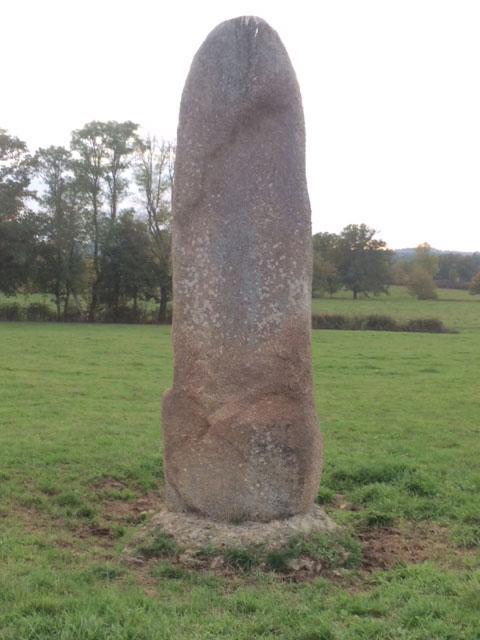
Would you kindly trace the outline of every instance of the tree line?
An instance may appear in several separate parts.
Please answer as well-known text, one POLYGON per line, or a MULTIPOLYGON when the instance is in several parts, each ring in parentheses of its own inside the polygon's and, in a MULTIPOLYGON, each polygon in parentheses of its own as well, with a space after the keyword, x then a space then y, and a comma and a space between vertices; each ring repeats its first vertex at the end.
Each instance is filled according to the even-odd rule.
POLYGON ((314 297, 321 297, 327 294, 331 296, 342 288, 351 291, 355 300, 360 293, 364 295, 386 293, 390 284, 407 286, 410 294, 420 299, 433 299, 437 297, 437 287, 468 289, 473 294, 480 294, 480 254, 435 253, 427 242, 417 246, 410 257, 402 257, 402 253, 389 250, 383 240, 375 238, 377 232, 364 224, 357 225, 351 224, 344 228, 340 234, 326 233, 318 233, 313 236, 313 273, 312 292, 314 297))
MULTIPOLYGON (((174 144, 140 134, 138 125, 132 122, 93 121, 72 132, 69 148, 54 145, 30 153, 25 142, 0 128, 0 292, 11 296, 19 292, 48 294, 54 299, 57 319, 105 320, 114 322, 139 320, 140 303, 148 301, 156 305, 156 321, 167 321, 167 304, 171 296, 171 201, 173 188, 174 144)), ((469 288, 472 293, 480 293, 480 254, 434 254, 428 244, 418 245, 412 257, 405 258, 388 249, 384 241, 376 238, 377 232, 364 224, 350 224, 338 234, 318 233, 313 236, 313 275, 312 292, 314 296, 332 295, 341 288, 351 291, 353 296, 387 293, 389 284, 407 285, 411 293, 419 298, 436 297, 436 285, 469 288)))
POLYGON ((0 291, 8 295, 39 292, 51 295, 55 302, 57 319, 68 319, 74 316, 91 321, 99 319, 114 321, 135 319, 140 301, 152 301, 158 305, 158 321, 167 319, 167 304, 171 292, 170 247, 171 196, 173 187, 174 144, 140 134, 134 122, 93 121, 73 131, 69 148, 54 146, 39 149, 32 155, 22 140, 0 128, 0 291))

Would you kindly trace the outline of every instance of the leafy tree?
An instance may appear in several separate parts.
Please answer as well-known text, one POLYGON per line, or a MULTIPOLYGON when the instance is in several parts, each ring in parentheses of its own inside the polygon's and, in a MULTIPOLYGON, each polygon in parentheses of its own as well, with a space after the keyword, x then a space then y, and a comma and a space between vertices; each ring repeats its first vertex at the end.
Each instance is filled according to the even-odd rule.
POLYGON ((313 297, 321 297, 326 292, 331 296, 340 289, 341 283, 336 266, 316 252, 314 252, 313 259, 312 293, 313 297))
POLYGON ((154 296, 153 291, 158 283, 157 266, 154 261, 150 245, 151 241, 146 224, 139 220, 135 220, 132 211, 127 211, 120 215, 116 225, 111 226, 105 238, 104 251, 104 275, 101 293, 103 302, 107 305, 109 318, 115 321, 122 319, 122 313, 128 302, 133 299, 133 315, 136 320, 139 299, 148 299, 154 296))
POLYGON ((151 240, 151 244, 154 260, 157 264, 159 289, 159 311, 158 318, 160 322, 166 321, 167 304, 171 291, 171 236, 170 229, 172 213, 171 205, 173 188, 173 173, 175 154, 174 143, 162 141, 160 144, 153 136, 147 136, 139 141, 137 158, 135 165, 135 178, 141 197, 142 206, 151 240))
POLYGON ((93 253, 91 293, 89 312, 89 320, 94 321, 98 305, 103 276, 103 257, 102 244, 110 230, 110 226, 116 223, 121 197, 125 194, 128 184, 125 174, 137 142, 137 125, 130 121, 120 123, 113 121, 104 122, 93 121, 72 133, 71 147, 75 157, 72 166, 78 183, 88 200, 89 206, 86 210, 86 228, 89 235, 93 253), (104 207, 108 207, 109 215, 105 212, 104 207))
POLYGON ((357 299, 359 293, 367 294, 371 291, 375 294, 388 293, 388 283, 390 279, 390 265, 393 252, 387 249, 385 241, 374 238, 376 231, 364 224, 357 225, 351 224, 344 228, 339 236, 335 249, 335 262, 342 283, 345 288, 352 291, 353 298, 357 299))
POLYGON ((433 299, 437 299, 437 294, 431 271, 421 266, 415 266, 412 270, 409 276, 408 287, 408 291, 410 295, 415 296, 420 300, 433 299))
POLYGON ((136 132, 138 125, 130 121, 121 123, 114 121, 109 121, 105 123, 98 123, 101 127, 106 152, 105 163, 105 179, 108 186, 109 199, 110 219, 114 224, 116 222, 119 200, 126 191, 128 185, 128 181, 124 175, 130 164, 130 161, 137 145, 138 139, 136 132))
POLYGON ((37 242, 39 231, 38 218, 32 211, 26 211, 18 219, 0 222, 0 290, 7 295, 13 295, 30 282, 35 276, 37 252, 37 242))
POLYGON ((339 236, 335 234, 326 232, 320 232, 313 235, 312 240, 313 252, 320 255, 325 259, 331 262, 335 262, 335 254, 338 244, 339 236))
POLYGON ((480 253, 477 252, 470 255, 465 255, 457 253, 449 253, 438 255, 439 270, 435 277, 438 279, 447 281, 448 280, 454 283, 469 283, 476 273, 480 268, 480 253))
POLYGON ((37 283, 41 291, 54 294, 58 321, 61 316, 61 304, 63 300, 63 316, 67 318, 69 298, 73 295, 79 312, 82 313, 77 293, 81 285, 84 268, 84 255, 82 249, 83 231, 82 208, 83 204, 78 186, 71 177, 71 153, 63 147, 52 146, 46 149, 38 149, 35 158, 36 171, 43 183, 43 190, 40 199, 42 210, 40 216, 42 227, 39 248, 39 267, 37 275, 37 283))
POLYGON ((91 297, 89 309, 89 320, 94 322, 99 300, 99 291, 102 275, 101 253, 100 249, 104 227, 105 214, 102 210, 103 198, 103 181, 105 177, 105 165, 107 154, 107 150, 105 146, 104 127, 102 122, 92 121, 81 128, 72 132, 71 147, 75 155, 72 165, 76 181, 85 197, 88 205, 85 210, 86 220, 86 230, 92 246, 93 258, 93 280, 91 286, 91 297))
POLYGON ((31 274, 34 262, 37 229, 36 218, 26 207, 27 199, 34 195, 29 189, 31 177, 31 157, 25 143, 16 137, 12 136, 4 129, 0 129, 0 290, 7 294, 14 294, 22 284, 26 282, 31 274))
POLYGON ((480 269, 473 277, 470 284, 469 289, 470 294, 474 295, 479 294, 480 294, 480 269))
POLYGON ((15 219, 25 210, 25 200, 31 193, 29 189, 31 174, 31 157, 25 143, 18 138, 10 135, 5 129, 0 129, 0 221, 4 222, 15 219))
POLYGON ((465 282, 469 282, 480 268, 480 252, 476 252, 470 255, 460 256, 460 259, 456 268, 460 279, 465 282))
POLYGON ((394 261, 392 268, 392 283, 396 285, 407 285, 409 276, 410 265, 410 261, 403 259, 399 259, 394 261))
POLYGON ((313 257, 312 295, 321 297, 326 291, 332 296, 342 285, 335 262, 336 256, 336 250, 338 243, 338 235, 326 232, 321 232, 313 235, 312 239, 313 257))
POLYGON ((420 268, 430 273, 433 279, 438 272, 439 268, 439 260, 437 255, 431 251, 431 246, 426 242, 418 245, 415 249, 415 254, 412 259, 412 268, 415 269, 420 268))
POLYGON ((449 280, 458 281, 460 278, 458 270, 458 259, 461 257, 457 254, 450 253, 446 254, 440 254, 438 257, 438 271, 436 275, 437 278, 443 280, 449 280))

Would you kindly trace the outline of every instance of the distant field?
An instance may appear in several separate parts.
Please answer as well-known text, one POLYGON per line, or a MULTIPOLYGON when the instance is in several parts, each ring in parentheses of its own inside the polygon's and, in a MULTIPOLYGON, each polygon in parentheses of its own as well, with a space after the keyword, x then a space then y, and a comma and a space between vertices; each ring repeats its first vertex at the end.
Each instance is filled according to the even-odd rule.
POLYGON ((140 522, 161 505, 162 479, 160 397, 172 377, 169 327, 23 323, 0 323, 0 640, 112 640, 203 639, 370 640, 479 640, 480 594, 480 300, 463 292, 440 291, 440 301, 418 302, 398 288, 389 296, 353 301, 340 297, 313 301, 318 312, 389 313, 398 317, 437 316, 461 333, 454 335, 318 331, 312 333, 316 400, 325 439, 325 471, 318 499, 333 518, 344 524, 364 548, 361 565, 295 584, 272 572, 238 572, 232 577, 171 567, 166 559, 154 559, 131 566, 120 563, 118 553, 140 522))
POLYGON ((407 319, 421 317, 439 317, 449 328, 460 330, 470 329, 474 330, 480 328, 480 296, 472 296, 465 290, 438 289, 438 300, 431 300, 419 301, 408 294, 406 287, 391 286, 388 295, 382 294, 378 296, 361 297, 357 300, 352 299, 351 292, 343 291, 337 292, 333 298, 326 297, 312 300, 312 311, 319 313, 340 313, 356 315, 379 314, 389 314, 399 319, 407 319))
MULTIPOLYGON (((463 290, 438 289, 438 300, 419 301, 408 294, 406 287, 391 286, 388 295, 370 296, 360 296, 358 300, 353 300, 350 292, 342 290, 336 293, 333 298, 326 297, 312 300, 312 313, 340 313, 350 315, 389 314, 400 320, 422 317, 438 317, 451 329, 477 329, 480 325, 480 296, 473 296, 463 290), (455 301, 462 304, 450 304, 455 301)), ((53 311, 55 307, 52 297, 45 294, 34 294, 9 297, 0 294, 0 304, 7 304, 15 302, 21 306, 26 306, 33 302, 47 304, 53 311)), ((159 306, 153 302, 143 303, 146 310, 154 310, 159 306)))

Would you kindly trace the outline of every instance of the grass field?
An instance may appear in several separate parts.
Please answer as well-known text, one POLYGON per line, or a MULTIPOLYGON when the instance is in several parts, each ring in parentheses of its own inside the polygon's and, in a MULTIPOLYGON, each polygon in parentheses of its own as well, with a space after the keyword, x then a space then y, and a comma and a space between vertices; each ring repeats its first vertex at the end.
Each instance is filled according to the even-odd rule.
POLYGON ((141 522, 161 505, 162 469, 159 415, 161 394, 171 381, 171 355, 169 327, 0 323, 0 640, 132 640, 228 638, 232 640, 282 638, 290 640, 417 639, 479 640, 480 636, 480 336, 480 300, 464 292, 440 291, 441 300, 419 303, 397 288, 390 296, 352 301, 344 297, 314 301, 314 310, 326 313, 388 313, 401 318, 439 316, 447 326, 460 330, 455 335, 330 331, 312 333, 316 400, 325 440, 325 468, 319 498, 325 509, 362 545, 360 561, 330 570, 328 542, 324 552, 325 574, 293 583, 285 574, 269 571, 200 572, 169 564, 167 559, 154 557, 132 566, 123 564, 118 554, 141 522))
POLYGON ((352 300, 351 292, 343 291, 337 293, 334 298, 314 299, 312 305, 312 311, 324 313, 341 313, 355 315, 379 314, 384 313, 390 314, 400 320, 423 317, 438 317, 444 321, 445 325, 454 330, 480 329, 480 296, 473 296, 463 290, 455 290, 437 289, 438 299, 419 301, 408 294, 405 287, 391 286, 388 295, 370 296, 360 296, 358 300, 352 300))

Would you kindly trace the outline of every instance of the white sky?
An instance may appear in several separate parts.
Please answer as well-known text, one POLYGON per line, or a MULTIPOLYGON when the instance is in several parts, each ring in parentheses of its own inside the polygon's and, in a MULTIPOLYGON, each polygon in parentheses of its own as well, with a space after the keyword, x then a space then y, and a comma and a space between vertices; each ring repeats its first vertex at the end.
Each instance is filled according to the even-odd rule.
POLYGON ((39 146, 68 145, 71 131, 92 120, 132 120, 159 137, 174 138, 181 92, 194 53, 210 31, 222 20, 251 13, 267 20, 280 34, 294 65, 302 91, 307 129, 307 168, 314 231, 339 232, 346 224, 363 222, 375 228, 391 248, 414 246, 425 240, 438 249, 480 251, 480 0, 250 0, 94 0, 0 0, 0 125, 27 142, 32 152, 39 146))

